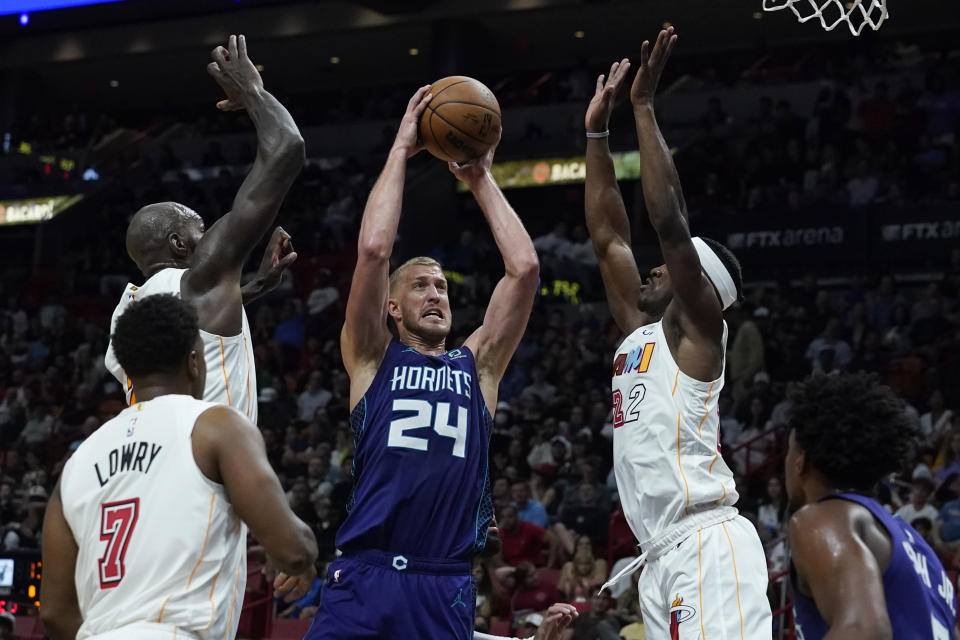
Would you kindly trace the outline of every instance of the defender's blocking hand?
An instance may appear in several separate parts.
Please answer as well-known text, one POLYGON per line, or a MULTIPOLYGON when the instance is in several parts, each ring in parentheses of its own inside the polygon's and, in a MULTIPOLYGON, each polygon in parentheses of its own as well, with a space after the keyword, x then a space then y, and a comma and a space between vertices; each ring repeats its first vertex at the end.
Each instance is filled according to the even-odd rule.
POLYGON ((271 291, 279 285, 286 270, 294 263, 298 256, 293 247, 291 236, 282 227, 277 226, 272 234, 257 272, 257 277, 261 282, 264 293, 271 291))
POLYGON ((620 61, 613 63, 607 76, 601 74, 597 79, 595 93, 588 106, 585 117, 586 131, 596 133, 608 130, 610 117, 613 107, 623 85, 623 80, 630 68, 629 59, 625 58, 620 61))
POLYGON ((677 42, 677 36, 674 32, 674 26, 660 32, 651 52, 649 40, 642 43, 640 66, 631 89, 631 100, 635 107, 644 106, 652 104, 662 72, 677 42))
POLYGON ((219 46, 212 50, 211 55, 214 61, 207 65, 207 69, 224 91, 228 99, 217 102, 217 108, 225 111, 244 110, 248 100, 264 88, 262 79, 256 67, 248 57, 245 36, 230 35, 227 48, 219 46))

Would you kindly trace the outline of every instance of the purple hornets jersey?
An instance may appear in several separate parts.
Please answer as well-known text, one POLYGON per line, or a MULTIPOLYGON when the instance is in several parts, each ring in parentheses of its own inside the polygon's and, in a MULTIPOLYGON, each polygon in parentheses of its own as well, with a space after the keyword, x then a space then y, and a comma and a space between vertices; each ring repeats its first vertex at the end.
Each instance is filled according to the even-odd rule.
POLYGON ((374 549, 407 554, 414 557, 469 561, 484 545, 493 510, 488 471, 488 449, 492 421, 481 394, 473 353, 466 346, 437 356, 424 355, 398 341, 392 340, 370 387, 350 415, 356 443, 353 473, 355 484, 348 516, 338 532, 337 545, 345 553, 374 549))
MULTIPOLYGON (((866 507, 888 532, 892 543, 892 551, 889 565, 882 575, 887 609, 895 639, 928 640, 950 640, 956 621, 956 598, 953 586, 935 552, 909 524, 891 515, 877 501, 855 494, 837 494, 824 499, 844 499, 866 507)), ((829 630, 812 600, 804 596, 794 587, 794 612, 797 640, 820 640, 829 630)), ((791 564, 791 577, 796 585, 795 573, 791 564)))

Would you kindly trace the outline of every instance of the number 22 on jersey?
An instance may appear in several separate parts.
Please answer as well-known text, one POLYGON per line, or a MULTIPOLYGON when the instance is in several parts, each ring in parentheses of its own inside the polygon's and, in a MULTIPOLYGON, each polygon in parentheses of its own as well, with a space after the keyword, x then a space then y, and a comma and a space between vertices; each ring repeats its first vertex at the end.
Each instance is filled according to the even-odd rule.
POLYGON ((99 561, 99 573, 101 589, 115 588, 119 585, 125 574, 125 558, 131 537, 139 516, 139 497, 128 500, 105 503, 101 506, 100 540, 107 543, 104 554, 99 561))

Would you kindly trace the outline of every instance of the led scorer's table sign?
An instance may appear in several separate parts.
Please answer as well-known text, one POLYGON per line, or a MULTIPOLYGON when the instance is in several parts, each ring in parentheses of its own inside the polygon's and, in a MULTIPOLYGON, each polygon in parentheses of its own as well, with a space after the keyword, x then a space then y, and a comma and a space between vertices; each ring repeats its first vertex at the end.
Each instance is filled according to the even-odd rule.
POLYGON ((0 226, 5 226, 23 224, 34 224, 49 220, 81 200, 84 195, 78 195, 44 197, 16 200, 0 200, 0 226))

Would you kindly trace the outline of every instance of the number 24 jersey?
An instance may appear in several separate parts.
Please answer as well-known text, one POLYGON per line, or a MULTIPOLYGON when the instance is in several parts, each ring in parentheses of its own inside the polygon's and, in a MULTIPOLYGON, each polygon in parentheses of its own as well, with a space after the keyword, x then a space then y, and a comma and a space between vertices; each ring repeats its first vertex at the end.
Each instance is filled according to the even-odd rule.
POLYGON ((349 514, 338 532, 337 545, 342 551, 377 549, 422 558, 468 561, 485 543, 487 529, 492 518, 492 501, 489 490, 488 447, 492 421, 480 391, 474 354, 465 346, 437 356, 424 355, 394 339, 389 345, 374 380, 350 416, 356 442, 353 475, 355 483, 349 514))

